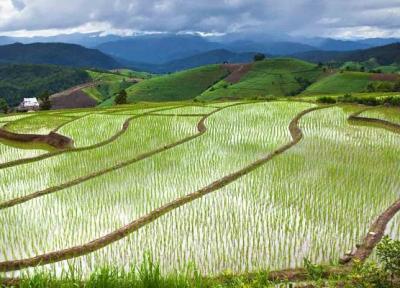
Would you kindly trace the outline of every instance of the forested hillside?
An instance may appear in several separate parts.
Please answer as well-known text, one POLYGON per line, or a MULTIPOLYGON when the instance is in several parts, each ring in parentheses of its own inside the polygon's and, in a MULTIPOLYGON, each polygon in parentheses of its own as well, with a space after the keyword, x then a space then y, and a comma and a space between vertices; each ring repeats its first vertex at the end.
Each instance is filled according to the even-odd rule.
POLYGON ((82 69, 61 67, 52 65, 28 65, 4 64, 0 66, 0 97, 6 100, 10 106, 15 106, 20 102, 22 98, 37 97, 44 92, 47 91, 51 93, 55 93, 67 89, 71 87, 91 80, 88 73, 82 69))
POLYGON ((15 43, 15 44, 0 46, 0 63, 31 64, 50 64, 74 67, 97 68, 110 69, 119 68, 120 64, 110 56, 103 53, 95 49, 89 49, 78 45, 61 43, 39 43, 27 44, 15 43))

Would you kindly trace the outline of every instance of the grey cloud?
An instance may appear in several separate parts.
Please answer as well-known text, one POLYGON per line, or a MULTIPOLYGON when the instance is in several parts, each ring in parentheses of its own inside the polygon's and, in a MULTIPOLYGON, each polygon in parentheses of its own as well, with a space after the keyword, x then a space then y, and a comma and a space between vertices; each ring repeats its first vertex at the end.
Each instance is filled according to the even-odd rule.
POLYGON ((11 2, 15 9, 19 11, 23 10, 26 6, 23 0, 11 0, 11 2))
POLYGON ((310 36, 321 36, 325 33, 330 33, 336 29, 352 29, 352 27, 371 27, 375 29, 392 31, 400 28, 400 0, 394 0, 282 0, 278 1, 274 0, 117 0, 113 1, 105 0, 54 0, 3 0, 11 1, 17 12, 1 22, 0 31, 55 29, 66 29, 83 26, 89 23, 107 23, 108 27, 116 29, 130 29, 136 31, 154 31, 169 32, 192 31, 228 33, 236 32, 247 33, 271 33, 294 34, 310 36))

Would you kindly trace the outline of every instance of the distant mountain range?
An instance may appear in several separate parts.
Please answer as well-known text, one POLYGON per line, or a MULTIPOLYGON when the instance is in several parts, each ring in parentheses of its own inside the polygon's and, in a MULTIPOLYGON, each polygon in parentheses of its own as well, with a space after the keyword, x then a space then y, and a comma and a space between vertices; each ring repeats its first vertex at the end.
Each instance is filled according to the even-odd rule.
POLYGON ((119 59, 124 59, 133 62, 139 62, 153 64, 162 64, 176 60, 215 50, 228 50, 235 53, 259 52, 274 55, 287 55, 309 51, 318 50, 318 48, 307 44, 283 41, 275 42, 259 42, 244 40, 229 42, 212 42, 203 37, 192 35, 149 35, 108 42, 100 44, 96 48, 103 52, 113 56, 119 59))
MULTIPOLYGON (((119 68, 123 67, 155 73, 163 73, 174 72, 199 66, 226 62, 233 63, 251 62, 255 53, 264 53, 269 57, 288 56, 314 62, 324 62, 335 61, 339 62, 352 61, 364 61, 374 58, 382 65, 392 64, 399 61, 399 44, 391 44, 381 47, 369 47, 378 44, 385 44, 399 41, 395 38, 383 39, 368 39, 357 41, 349 41, 320 38, 304 40, 305 43, 278 41, 264 42, 258 42, 246 40, 238 40, 230 42, 225 42, 210 41, 203 37, 192 35, 154 35, 131 37, 109 36, 101 37, 94 35, 87 37, 82 34, 73 34, 53 37, 29 38, 29 42, 34 39, 51 40, 63 40, 84 42, 88 45, 96 45, 96 49, 84 47, 76 44, 58 43, 39 43, 25 44, 17 43, 0 46, 0 63, 35 64, 51 64, 64 66, 109 69, 119 68)), ((0 42, 9 39, 9 37, 0 37, 0 42)))
POLYGON ((132 67, 137 70, 149 71, 149 72, 162 74, 166 73, 179 71, 210 64, 220 64, 225 62, 232 63, 245 63, 252 62, 255 54, 257 53, 253 52, 237 53, 224 49, 216 49, 191 56, 175 60, 161 64, 153 64, 134 62, 128 62, 128 65, 132 67))
POLYGON ((353 61, 358 62, 368 61, 369 59, 373 58, 381 65, 389 65, 395 63, 400 63, 400 43, 396 43, 388 45, 366 49, 361 50, 349 51, 310 51, 301 53, 293 54, 292 57, 313 62, 328 62, 332 61, 339 62, 353 61))
POLYGON ((160 34, 133 36, 103 35, 99 33, 75 33, 44 37, 14 37, 0 36, 0 45, 11 44, 17 42, 28 44, 40 42, 45 43, 64 43, 77 44, 89 48, 97 48, 107 54, 130 61, 154 64, 160 64, 206 52, 219 49, 225 49, 234 52, 260 52, 273 55, 288 55, 305 52, 318 50, 327 51, 347 51, 372 48, 398 42, 400 39, 392 38, 376 38, 356 40, 345 40, 317 37, 313 38, 269 37, 265 35, 251 36, 253 35, 241 35, 237 37, 218 36, 216 37, 202 37, 198 35, 166 34, 160 34))
POLYGON ((210 42, 201 37, 188 35, 184 35, 158 36, 152 35, 150 36, 144 36, 110 42, 104 43, 96 47, 98 49, 103 52, 118 58, 136 62, 141 62, 153 64, 162 64, 173 60, 187 57, 204 52, 220 48, 220 44, 214 42, 210 42))
POLYGON ((297 56, 302 59, 315 61, 310 58, 314 55, 323 60, 332 58, 332 55, 348 55, 348 51, 357 51, 361 49, 368 49, 379 44, 384 45, 400 41, 399 39, 392 38, 388 39, 368 39, 357 41, 350 41, 320 38, 309 39, 303 43, 283 41, 260 42, 245 40, 239 40, 231 42, 213 42, 199 36, 193 35, 150 35, 102 43, 97 48, 101 51, 114 57, 120 62, 143 70, 160 73, 176 71, 197 66, 196 62, 203 65, 207 64, 220 63, 225 61, 232 62, 239 61, 241 62, 252 58, 248 56, 257 52, 266 54, 272 57, 279 56, 297 56))
POLYGON ((0 36, 0 45, 4 45, 16 43, 16 42, 26 44, 39 43, 62 43, 75 44, 83 46, 88 48, 92 48, 103 43, 118 40, 125 39, 125 37, 114 35, 101 36, 99 33, 85 33, 87 34, 79 33, 75 33, 71 34, 62 34, 55 36, 49 36, 45 37, 41 36, 31 37, 18 37, 0 36))
POLYGON ((91 67, 107 69, 119 68, 122 65, 110 56, 103 53, 95 49, 89 49, 75 44, 55 43, 42 43, 26 44, 16 43, 14 44, 0 46, 0 63, 29 64, 49 64, 74 67, 91 67))

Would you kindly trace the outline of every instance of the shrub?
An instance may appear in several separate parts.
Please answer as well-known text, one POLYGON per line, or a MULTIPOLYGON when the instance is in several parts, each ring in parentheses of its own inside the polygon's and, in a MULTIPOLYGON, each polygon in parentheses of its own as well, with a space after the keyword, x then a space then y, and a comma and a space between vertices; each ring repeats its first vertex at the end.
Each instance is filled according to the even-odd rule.
POLYGON ((352 271, 348 277, 350 282, 352 286, 347 287, 355 287, 366 288, 370 287, 391 288, 391 284, 389 280, 389 275, 383 270, 374 262, 369 262, 363 263, 365 262, 355 261, 352 271))
POLYGON ((370 106, 377 106, 383 104, 381 100, 380 100, 375 97, 355 97, 350 94, 345 94, 344 96, 340 97, 337 98, 338 102, 347 103, 356 103, 365 105, 370 106))
POLYGON ((381 101, 375 97, 371 97, 359 98, 356 97, 355 99, 357 103, 369 106, 377 106, 381 104, 381 101))
POLYGON ((322 96, 324 97, 319 97, 317 100, 318 103, 331 104, 335 104, 337 102, 336 99, 335 99, 332 97, 322 96))
POLYGON ((351 287, 371 287, 390 288, 399 287, 400 267, 400 240, 393 240, 386 236, 382 240, 377 247, 377 252, 379 263, 356 261, 348 278, 352 285, 351 287))
POLYGON ((253 58, 254 60, 254 62, 261 61, 262 61, 266 58, 265 54, 261 53, 256 53, 258 54, 255 54, 253 58))
POLYGON ((314 264, 309 260, 305 258, 303 261, 304 263, 304 267, 307 271, 307 272, 309 279, 314 280, 312 281, 317 281, 323 278, 325 271, 323 267, 319 265, 314 264))
POLYGON ((389 97, 384 100, 384 104, 386 104, 392 106, 400 106, 400 97, 391 97, 393 96, 389 97))
POLYGON ((391 239, 386 235, 377 247, 377 254, 379 258, 382 263, 385 270, 393 276, 400 277, 400 241, 391 239))

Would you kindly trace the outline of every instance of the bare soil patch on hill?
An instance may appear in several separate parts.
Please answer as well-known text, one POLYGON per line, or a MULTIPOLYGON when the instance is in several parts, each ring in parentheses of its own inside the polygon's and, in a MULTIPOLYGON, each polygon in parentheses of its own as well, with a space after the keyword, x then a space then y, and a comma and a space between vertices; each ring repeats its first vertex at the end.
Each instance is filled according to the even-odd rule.
POLYGON ((230 75, 224 79, 226 81, 232 84, 238 83, 241 80, 244 75, 248 73, 251 70, 252 64, 250 63, 246 64, 223 64, 223 67, 227 69, 230 73, 230 75))
POLYGON ((98 104, 97 101, 82 91, 82 90, 78 89, 73 91, 74 92, 62 94, 51 98, 52 108, 53 109, 60 109, 83 108, 94 107, 98 104))
POLYGON ((396 81, 400 79, 400 77, 396 74, 386 74, 379 73, 371 75, 371 80, 376 81, 396 81))

